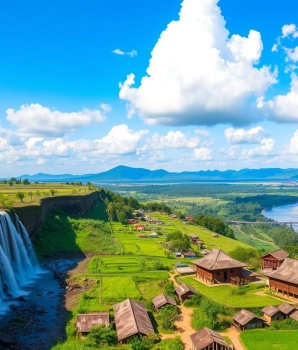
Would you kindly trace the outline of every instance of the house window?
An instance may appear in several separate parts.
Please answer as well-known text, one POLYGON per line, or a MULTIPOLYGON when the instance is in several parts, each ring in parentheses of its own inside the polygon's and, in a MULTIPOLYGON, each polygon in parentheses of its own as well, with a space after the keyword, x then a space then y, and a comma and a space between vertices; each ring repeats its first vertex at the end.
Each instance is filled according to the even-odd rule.
POLYGON ((220 272, 217 272, 218 277, 220 274, 220 272))

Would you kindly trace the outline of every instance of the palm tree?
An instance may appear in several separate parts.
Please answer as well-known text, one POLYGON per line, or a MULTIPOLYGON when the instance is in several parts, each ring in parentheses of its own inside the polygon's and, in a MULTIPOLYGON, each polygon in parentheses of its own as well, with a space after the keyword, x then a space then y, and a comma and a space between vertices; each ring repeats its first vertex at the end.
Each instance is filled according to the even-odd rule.
POLYGON ((114 210, 115 210, 113 202, 108 202, 106 210, 106 212, 108 216, 108 218, 110 222, 111 223, 114 217, 114 210))

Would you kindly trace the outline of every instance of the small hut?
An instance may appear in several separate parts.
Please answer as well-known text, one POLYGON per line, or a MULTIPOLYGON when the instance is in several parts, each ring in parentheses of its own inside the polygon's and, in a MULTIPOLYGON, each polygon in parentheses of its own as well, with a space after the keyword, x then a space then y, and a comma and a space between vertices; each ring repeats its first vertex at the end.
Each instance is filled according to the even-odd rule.
POLYGON ((204 328, 190 335, 191 340, 192 344, 192 350, 213 350, 211 349, 217 350, 215 349, 222 350, 229 350, 231 349, 222 336, 218 333, 212 330, 207 328, 204 328))
POLYGON ((77 331, 79 335, 84 336, 88 334, 93 326, 105 325, 107 328, 109 325, 110 321, 108 312, 101 312, 99 313, 79 314, 77 315, 76 320, 76 325, 77 331))
POLYGON ((264 307, 262 310, 264 319, 270 324, 272 321, 276 321, 283 320, 286 318, 286 315, 280 310, 276 307, 271 305, 264 307))
POLYGON ((298 309, 295 309, 290 315, 289 317, 294 320, 298 321, 298 309))
POLYGON ((258 328, 263 328, 264 326, 264 320, 259 317, 253 313, 245 309, 242 309, 241 311, 236 314, 233 318, 232 323, 237 329, 241 331, 258 328))
POLYGON ((178 285, 180 286, 175 286, 175 290, 179 298, 182 302, 187 299, 191 298, 193 295, 198 293, 196 289, 190 286, 183 283, 184 284, 178 285))
POLYGON ((268 271, 272 270, 276 270, 289 255, 289 253, 288 253, 282 249, 278 249, 280 250, 273 251, 266 254, 261 257, 262 263, 262 270, 266 270, 268 271))
POLYGON ((297 309, 291 305, 285 302, 283 303, 282 304, 278 306, 278 308, 287 318, 297 309))
POLYGON ((115 323, 119 342, 124 344, 130 337, 138 335, 142 336, 155 333, 151 322, 149 318, 148 314, 144 305, 138 302, 131 299, 127 299, 113 306, 115 323))
POLYGON ((157 312, 159 312, 162 307, 166 305, 172 305, 177 306, 177 305, 176 301, 172 298, 164 294, 161 294, 157 296, 152 300, 152 302, 157 312))

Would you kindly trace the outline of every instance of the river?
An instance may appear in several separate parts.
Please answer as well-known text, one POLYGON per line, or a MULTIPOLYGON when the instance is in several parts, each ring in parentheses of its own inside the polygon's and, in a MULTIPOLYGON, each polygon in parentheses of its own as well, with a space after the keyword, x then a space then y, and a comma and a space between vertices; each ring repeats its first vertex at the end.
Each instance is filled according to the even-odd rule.
MULTIPOLYGON (((292 204, 275 207, 263 211, 263 215, 268 218, 271 219, 278 221, 294 222, 298 222, 298 203, 294 204, 292 204)), ((298 224, 293 224, 293 228, 297 233, 298 231, 298 224)))

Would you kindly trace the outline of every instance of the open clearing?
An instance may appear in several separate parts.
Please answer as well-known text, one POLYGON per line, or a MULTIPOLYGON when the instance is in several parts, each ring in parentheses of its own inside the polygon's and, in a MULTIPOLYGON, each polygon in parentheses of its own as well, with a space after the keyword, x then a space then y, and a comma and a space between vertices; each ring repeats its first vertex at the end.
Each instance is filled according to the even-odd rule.
POLYGON ((298 345, 298 334, 297 330, 295 331, 277 331, 255 330, 251 330, 240 333, 240 338, 246 350, 262 350, 266 349, 275 350, 293 350, 298 348, 297 343, 298 345))
POLYGON ((264 290, 265 285, 261 283, 259 284, 254 283, 240 288, 235 286, 221 285, 209 287, 201 283, 194 278, 190 277, 181 278, 181 280, 187 284, 191 285, 195 288, 202 294, 214 301, 233 308, 246 308, 263 307, 269 305, 279 305, 283 302, 278 300, 267 295, 261 296, 263 295, 255 294, 264 290), (243 294, 239 295, 232 294, 234 290, 237 293, 240 289, 243 294))

